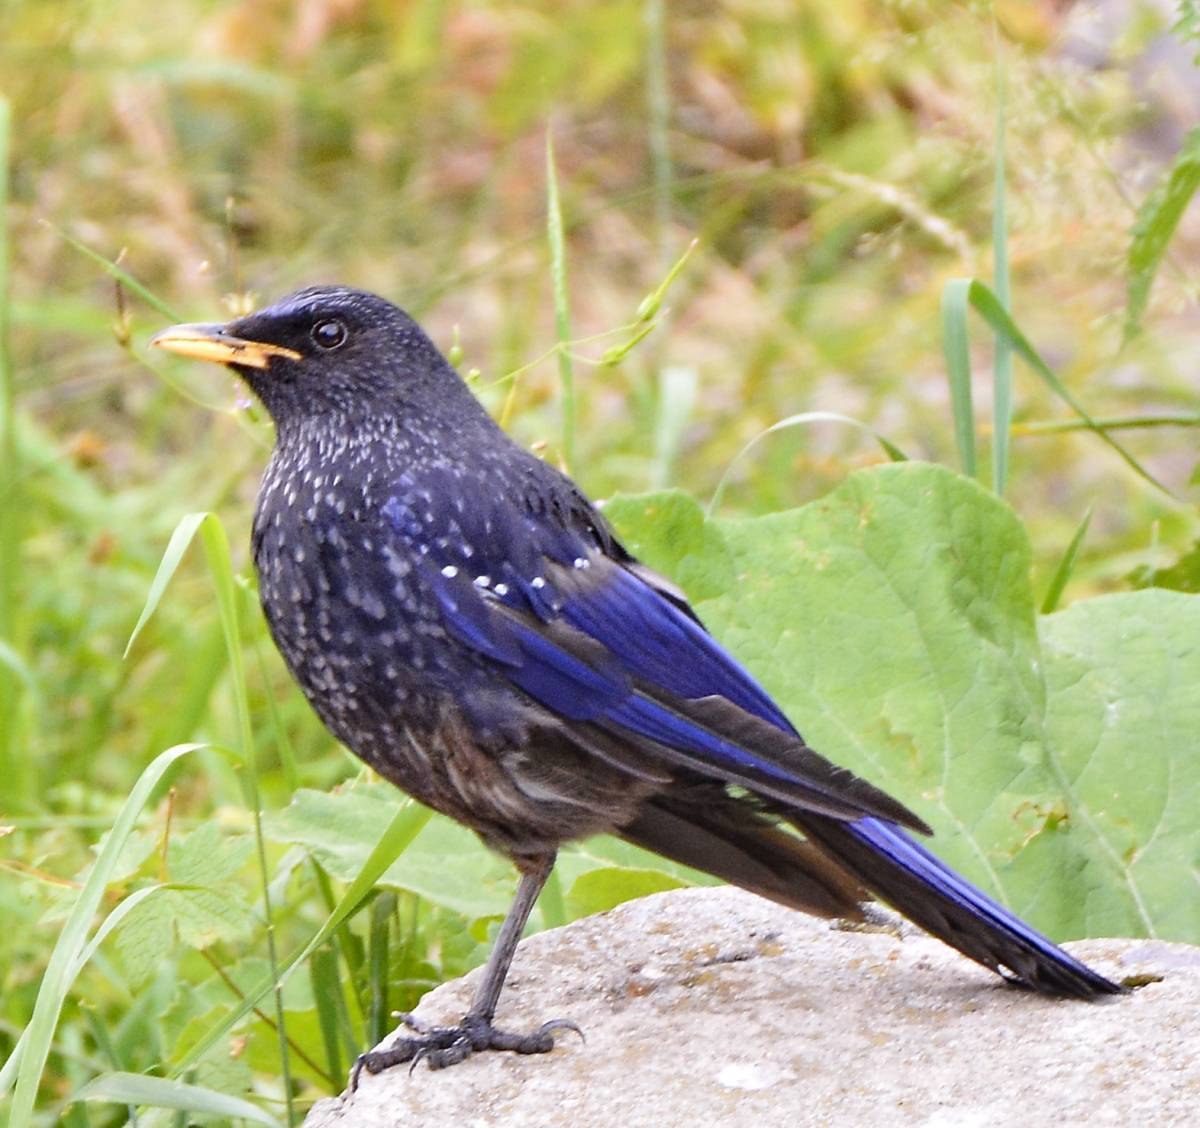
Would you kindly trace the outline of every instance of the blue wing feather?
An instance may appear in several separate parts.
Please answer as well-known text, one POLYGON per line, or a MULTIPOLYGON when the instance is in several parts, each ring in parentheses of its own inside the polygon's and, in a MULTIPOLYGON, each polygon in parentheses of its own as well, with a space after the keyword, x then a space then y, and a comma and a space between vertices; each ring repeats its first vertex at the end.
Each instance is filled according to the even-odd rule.
POLYGON ((510 561, 472 579, 466 570, 427 554, 421 561, 422 579, 433 591, 447 632, 480 658, 493 662, 493 671, 562 722, 591 723, 627 739, 649 741, 670 761, 758 790, 781 801, 844 819, 868 813, 883 814, 915 827, 924 825, 900 804, 808 750, 752 679, 685 613, 615 561, 593 553, 565 565, 543 556, 535 576, 512 577, 510 561), (766 723, 753 718, 760 709, 780 718, 766 723))
MULTIPOLYGON (((795 729, 752 676, 697 623, 634 574, 619 567, 609 567, 595 580, 574 585, 562 609, 563 619, 606 646, 634 676, 685 698, 719 695, 782 730, 795 734, 795 729)), ((602 570, 589 568, 583 572, 589 576, 602 570)))
POLYGON ((615 565, 577 570, 566 596, 544 574, 538 587, 529 578, 509 578, 504 566, 493 570, 507 579, 478 588, 457 567, 449 577, 431 560, 425 581, 432 587, 450 633, 481 655, 503 664, 506 678, 544 707, 570 721, 601 721, 723 765, 758 769, 785 781, 796 777, 634 690, 639 680, 683 698, 723 696, 755 713, 767 707, 780 718, 764 717, 777 725, 786 722, 746 672, 699 627, 635 577, 615 565), (568 651, 539 628, 551 606, 561 606, 561 620, 597 644, 584 659, 568 651), (496 605, 534 613, 535 621, 517 619, 496 613, 496 605))

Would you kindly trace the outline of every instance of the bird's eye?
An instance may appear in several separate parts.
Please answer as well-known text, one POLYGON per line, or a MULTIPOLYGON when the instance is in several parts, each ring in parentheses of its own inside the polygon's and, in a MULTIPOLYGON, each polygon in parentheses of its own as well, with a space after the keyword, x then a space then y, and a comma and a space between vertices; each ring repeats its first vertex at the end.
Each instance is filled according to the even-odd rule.
POLYGON ((316 323, 311 332, 311 336, 316 345, 325 350, 332 350, 341 346, 347 338, 348 332, 343 322, 336 319, 329 319, 316 323))

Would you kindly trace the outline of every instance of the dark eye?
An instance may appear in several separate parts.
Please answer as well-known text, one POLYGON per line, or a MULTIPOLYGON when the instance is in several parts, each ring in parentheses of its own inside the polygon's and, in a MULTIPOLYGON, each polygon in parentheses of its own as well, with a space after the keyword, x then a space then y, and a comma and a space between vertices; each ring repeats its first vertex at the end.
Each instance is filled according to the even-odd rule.
POLYGON ((329 319, 316 323, 311 332, 311 338, 321 349, 332 350, 341 346, 347 338, 348 332, 344 323, 336 319, 329 319))

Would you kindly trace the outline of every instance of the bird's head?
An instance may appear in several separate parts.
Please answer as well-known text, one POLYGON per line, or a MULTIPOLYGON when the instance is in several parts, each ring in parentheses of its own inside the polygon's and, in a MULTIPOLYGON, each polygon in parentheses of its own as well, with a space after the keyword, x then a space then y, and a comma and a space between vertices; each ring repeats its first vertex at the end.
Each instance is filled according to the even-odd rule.
POLYGON ((281 429, 332 412, 352 420, 383 413, 393 417, 438 417, 451 413, 458 404, 476 403, 461 380, 418 325, 403 311, 377 295, 342 287, 314 287, 297 292, 264 309, 225 324, 184 324, 162 331, 151 340, 152 345, 189 357, 231 366, 259 398, 281 429))

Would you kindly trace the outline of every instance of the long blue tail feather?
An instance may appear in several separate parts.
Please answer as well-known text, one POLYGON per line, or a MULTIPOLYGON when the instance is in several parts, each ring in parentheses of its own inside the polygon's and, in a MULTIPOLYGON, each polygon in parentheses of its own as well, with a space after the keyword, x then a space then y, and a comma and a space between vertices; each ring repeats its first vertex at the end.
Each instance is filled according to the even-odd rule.
POLYGON ((796 820, 807 836, 822 845, 871 890, 927 930, 971 958, 1002 974, 1006 969, 1019 984, 1045 993, 1087 998, 1122 993, 1123 989, 1086 966, 975 886, 898 827, 881 819, 867 818, 835 824, 832 820, 796 820))

